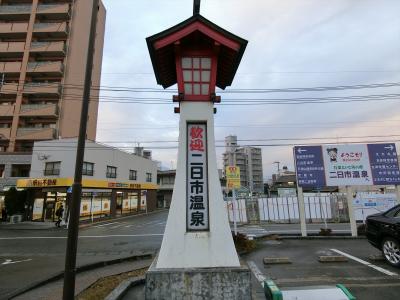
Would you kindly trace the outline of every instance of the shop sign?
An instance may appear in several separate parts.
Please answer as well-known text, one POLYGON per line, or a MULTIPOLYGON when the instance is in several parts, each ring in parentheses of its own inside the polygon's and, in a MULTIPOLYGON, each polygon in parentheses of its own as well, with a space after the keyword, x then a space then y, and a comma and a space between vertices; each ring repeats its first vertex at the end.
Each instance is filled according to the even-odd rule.
POLYGON ((205 231, 209 230, 208 194, 208 179, 207 156, 207 128, 205 123, 188 123, 187 126, 187 231, 205 231))
POLYGON ((28 182, 28 186, 33 187, 44 187, 53 186, 57 186, 57 179, 35 179, 33 180, 29 180, 28 182))
MULTIPOLYGON (((111 182, 104 180, 82 179, 82 186, 85 188, 105 188, 136 189, 157 189, 157 185, 150 183, 133 183, 115 182, 111 182)), ((70 188, 73 182, 73 178, 36 178, 32 179, 21 179, 17 180, 17 187, 19 188, 34 187, 38 188, 49 187, 68 187, 68 193, 70 190, 70 188)))
POLYGON ((241 185, 240 184, 240 168, 236 166, 227 166, 226 169, 226 178, 227 182, 226 185, 228 189, 239 189, 241 185))
POLYGON ((400 173, 396 148, 394 143, 389 143, 385 144, 367 144, 345 145, 305 146, 299 146, 294 148, 294 153, 296 165, 296 172, 298 185, 302 187, 346 186, 359 185, 396 185, 400 184, 400 173))

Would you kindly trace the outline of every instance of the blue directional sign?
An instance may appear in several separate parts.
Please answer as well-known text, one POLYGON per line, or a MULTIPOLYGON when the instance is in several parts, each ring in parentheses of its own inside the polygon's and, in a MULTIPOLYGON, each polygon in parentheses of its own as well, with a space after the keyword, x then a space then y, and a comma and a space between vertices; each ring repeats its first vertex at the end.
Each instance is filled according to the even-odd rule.
POLYGON ((299 186, 304 187, 320 188, 326 186, 365 185, 400 185, 400 174, 398 158, 396 148, 394 143, 387 143, 385 144, 357 144, 335 145, 311 146, 298 146, 294 147, 294 155, 296 167, 297 182, 299 186))
POLYGON ((396 148, 394 142, 389 144, 368 144, 368 149, 372 175, 374 185, 396 185, 400 184, 400 174, 398 158, 396 148))
POLYGON ((296 169, 297 181, 298 185, 302 187, 322 187, 326 186, 326 181, 324 169, 324 165, 322 151, 322 146, 295 146, 294 149, 294 153, 296 169))

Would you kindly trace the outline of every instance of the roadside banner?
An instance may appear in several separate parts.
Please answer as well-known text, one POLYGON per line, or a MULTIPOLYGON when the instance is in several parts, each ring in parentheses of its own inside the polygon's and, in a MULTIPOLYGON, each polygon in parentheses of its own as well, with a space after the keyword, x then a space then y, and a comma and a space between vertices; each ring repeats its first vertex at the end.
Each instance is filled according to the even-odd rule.
POLYGON ((227 166, 226 169, 226 181, 227 179, 226 185, 228 189, 239 189, 240 187, 240 168, 236 166, 227 166))
POLYGON ((389 143, 385 144, 366 144, 307 146, 298 146, 294 147, 294 155, 296 167, 296 174, 298 185, 302 187, 308 187, 319 188, 327 186, 343 186, 366 185, 396 185, 400 184, 400 173, 396 148, 395 143, 389 143))

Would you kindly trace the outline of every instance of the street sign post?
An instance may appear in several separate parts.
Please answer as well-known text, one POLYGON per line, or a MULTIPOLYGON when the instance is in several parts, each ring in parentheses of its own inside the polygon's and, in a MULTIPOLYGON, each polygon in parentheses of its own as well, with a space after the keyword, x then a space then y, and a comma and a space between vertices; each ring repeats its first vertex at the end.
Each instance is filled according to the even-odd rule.
POLYGON ((236 210, 237 205, 236 198, 236 194, 235 190, 240 188, 241 187, 240 182, 240 168, 236 166, 227 166, 226 169, 226 180, 227 180, 226 184, 227 188, 232 190, 232 206, 233 216, 234 222, 233 220, 234 226, 234 232, 235 236, 237 235, 237 231, 236 210))

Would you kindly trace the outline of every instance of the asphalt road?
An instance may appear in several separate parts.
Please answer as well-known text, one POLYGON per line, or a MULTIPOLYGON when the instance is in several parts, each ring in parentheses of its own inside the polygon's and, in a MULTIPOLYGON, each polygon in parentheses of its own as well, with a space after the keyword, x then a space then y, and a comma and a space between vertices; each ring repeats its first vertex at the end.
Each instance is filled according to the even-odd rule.
MULTIPOLYGON (((64 270, 65 253, 67 230, 54 228, 47 230, 10 230, 2 228, 0 232, 0 299, 6 298, 11 293, 32 283, 45 279, 51 275, 64 270)), ((112 221, 79 230, 79 234, 77 258, 77 265, 84 265, 90 263, 130 256, 137 254, 156 251, 160 247, 168 213, 167 210, 147 215, 135 216, 112 221)))
MULTIPOLYGON (((358 240, 346 239, 328 239, 326 240, 295 240, 267 241, 261 242, 256 251, 244 257, 247 262, 253 262, 265 277, 273 279, 281 288, 297 286, 345 284, 357 298, 365 300, 380 299, 390 300, 397 299, 400 294, 400 276, 390 276, 353 260, 343 263, 320 264, 317 260, 317 255, 332 253, 331 249, 336 249, 369 262, 368 258, 369 254, 378 254, 377 250, 368 244, 365 239, 358 240), (292 264, 286 265, 264 266, 262 261, 265 256, 287 256, 292 260, 292 264)), ((8 230, 6 226, 2 226, 0 232, 0 299, 7 298, 7 294, 30 284, 44 279, 55 273, 63 271, 64 265, 67 230, 52 228, 48 230, 8 230)), ((80 236, 78 244, 77 264, 82 265, 90 263, 124 257, 146 252, 154 252, 160 247, 168 212, 162 211, 157 213, 114 220, 80 230, 80 236)), ((280 232, 297 230, 296 225, 269 225, 263 228, 256 226, 248 226, 248 233, 260 233, 261 228, 270 233, 274 231, 280 232)), ((376 266, 395 273, 400 274, 400 269, 392 268, 383 261, 371 262, 376 266)), ((263 297, 263 291, 260 282, 253 275, 253 286, 261 300, 263 297)), ((347 224, 337 225, 336 230, 346 230, 347 224)), ((317 224, 315 230, 320 228, 317 224)))

